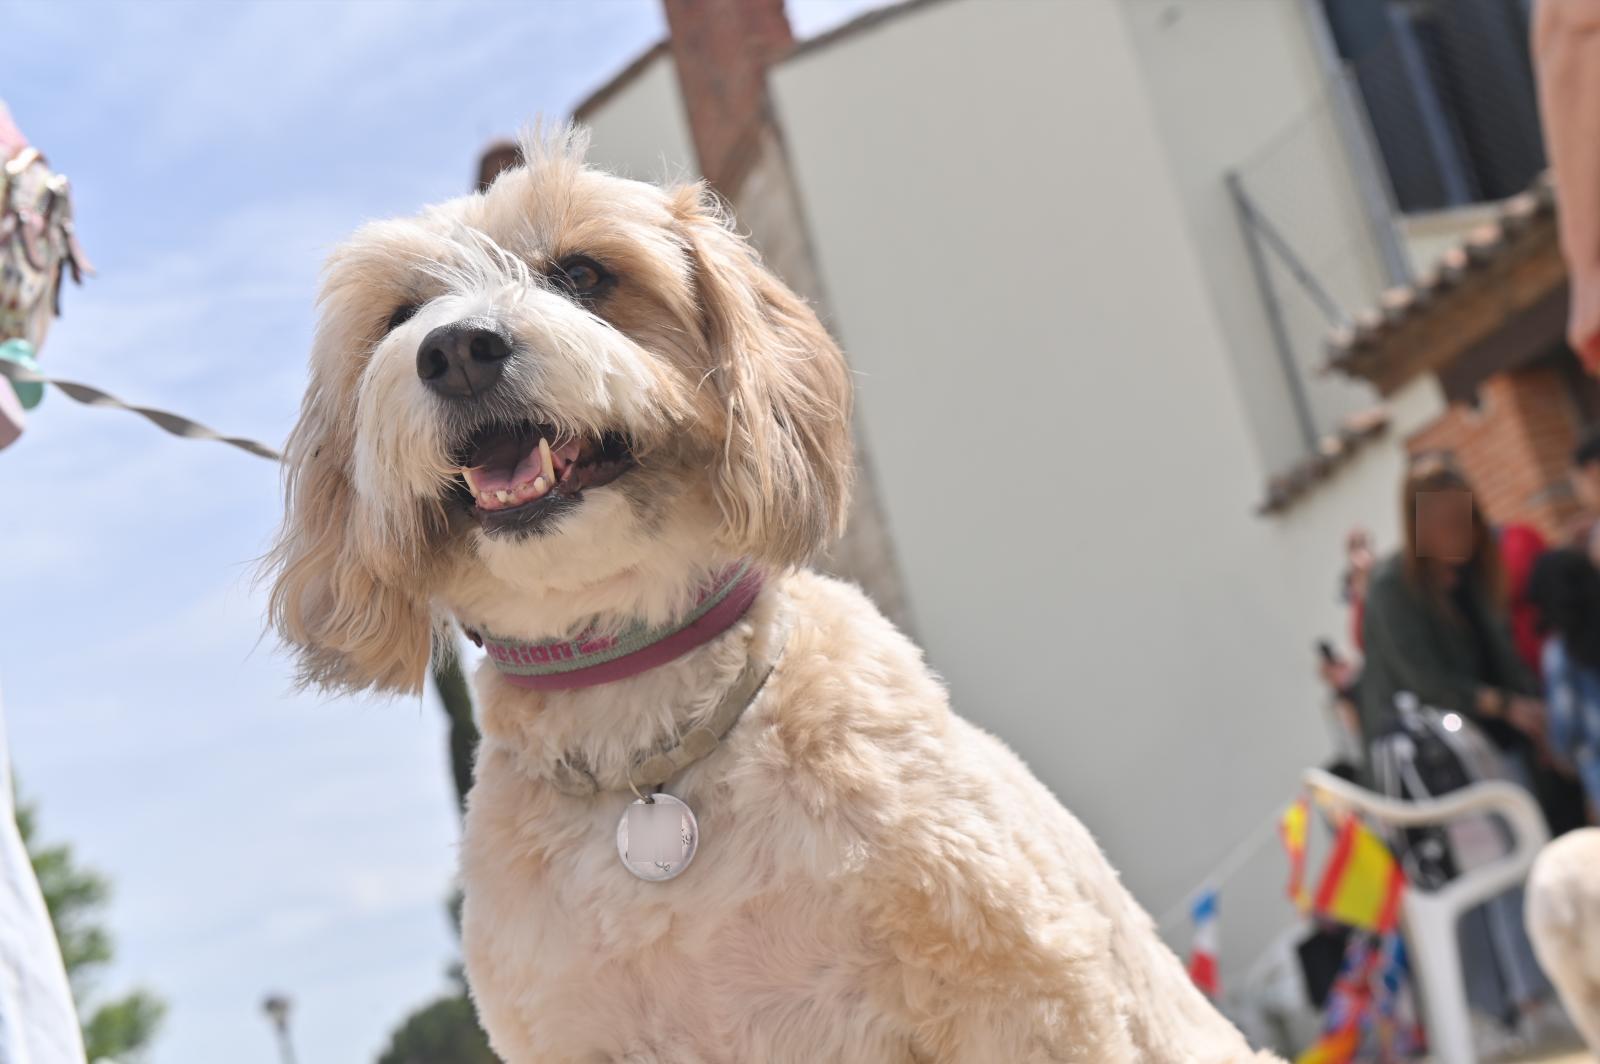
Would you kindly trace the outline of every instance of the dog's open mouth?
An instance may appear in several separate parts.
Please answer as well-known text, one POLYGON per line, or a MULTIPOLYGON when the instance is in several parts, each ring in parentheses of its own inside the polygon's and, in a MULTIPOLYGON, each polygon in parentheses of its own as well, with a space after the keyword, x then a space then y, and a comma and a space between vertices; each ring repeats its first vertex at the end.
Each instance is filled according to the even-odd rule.
POLYGON ((610 432, 591 438, 562 437, 549 426, 526 422, 513 425, 492 426, 477 430, 457 455, 460 480, 469 507, 487 531, 532 530, 578 504, 583 491, 610 483, 633 467, 633 456, 623 436, 610 432))

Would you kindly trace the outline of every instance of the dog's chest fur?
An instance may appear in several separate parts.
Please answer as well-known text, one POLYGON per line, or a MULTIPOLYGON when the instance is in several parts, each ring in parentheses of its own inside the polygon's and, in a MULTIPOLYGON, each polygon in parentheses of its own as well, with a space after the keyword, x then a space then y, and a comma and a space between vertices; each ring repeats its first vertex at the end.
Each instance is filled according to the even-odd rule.
MULTIPOLYGON (((865 858, 862 807, 843 808, 832 780, 817 779, 828 752, 806 746, 827 736, 799 734, 781 711, 795 699, 814 648, 804 632, 794 632, 768 685, 718 749, 667 787, 691 804, 701 827, 700 850, 684 875, 666 883, 642 883, 623 869, 615 850, 616 824, 633 795, 624 790, 571 798, 527 773, 527 752, 488 745, 479 760, 464 844, 468 965, 479 1006, 502 1054, 510 1061, 843 1061, 909 1061, 907 1034, 873 992, 889 970, 884 945, 852 910, 851 881, 865 858)), ((746 645, 798 619, 766 601, 730 639, 746 645)), ((743 649, 707 669, 721 680, 743 661, 743 649)), ((568 731, 548 749, 568 749, 575 736, 568 731)))
POLYGON ((780 827, 782 809, 743 811, 714 797, 729 788, 676 788, 698 808, 702 845, 690 869, 676 881, 652 884, 636 880, 617 862, 614 829, 626 799, 606 794, 585 811, 565 810, 549 818, 565 845, 535 873, 530 859, 499 861, 471 845, 469 964, 487 1022, 508 1061, 627 1061, 719 1064, 724 1061, 908 1061, 905 1032, 886 1022, 888 1010, 868 996, 877 949, 838 891, 813 866, 830 843, 799 825, 780 827))
MULTIPOLYGON (((1204 1004, 1085 832, 1000 743, 950 713, 942 690, 914 649, 851 588, 804 572, 784 580, 727 639, 739 645, 695 652, 656 681, 669 694, 697 668, 732 679, 748 647, 787 627, 788 643, 765 690, 717 750, 669 785, 700 817, 701 847, 688 871, 668 883, 639 882, 620 865, 614 829, 632 795, 611 790, 584 799, 565 796, 528 769, 560 755, 583 729, 558 715, 537 723, 506 716, 512 704, 483 684, 486 727, 463 845, 464 948, 474 999, 497 1052, 510 1064, 781 1064, 824 1061, 894 1064, 939 1061, 1227 1061, 1248 1059, 1242 1039, 1204 1004)), ((592 765, 613 758, 591 733, 592 765)))

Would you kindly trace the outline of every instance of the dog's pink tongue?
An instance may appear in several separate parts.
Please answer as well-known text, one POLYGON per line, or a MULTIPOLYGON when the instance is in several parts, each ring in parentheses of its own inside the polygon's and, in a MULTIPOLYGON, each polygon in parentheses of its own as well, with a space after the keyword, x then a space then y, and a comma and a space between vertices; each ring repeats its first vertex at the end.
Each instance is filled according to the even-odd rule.
POLYGON ((502 491, 510 493, 531 483, 542 471, 537 435, 529 439, 514 436, 498 437, 480 447, 471 457, 471 486, 480 497, 502 491))
POLYGON ((489 464, 475 468, 473 479, 480 491, 510 490, 539 476, 542 471, 537 445, 533 450, 511 464, 489 464))

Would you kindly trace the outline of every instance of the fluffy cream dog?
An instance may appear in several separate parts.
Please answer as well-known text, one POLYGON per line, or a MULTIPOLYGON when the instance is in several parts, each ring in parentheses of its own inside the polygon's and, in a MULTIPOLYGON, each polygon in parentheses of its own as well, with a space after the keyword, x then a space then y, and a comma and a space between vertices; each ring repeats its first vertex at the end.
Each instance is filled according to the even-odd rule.
POLYGON ((809 308, 765 270, 701 187, 657 188, 586 168, 581 134, 527 143, 528 162, 481 193, 364 229, 331 256, 303 413, 288 445, 288 510, 273 564, 272 618, 314 684, 416 692, 441 618, 523 645, 670 628, 741 561, 764 583, 738 621, 690 650, 629 677, 569 689, 530 690, 487 660, 476 677, 483 735, 463 841, 464 945, 471 990, 496 1051, 507 1061, 661 1064, 868 1062, 1237 1062, 1253 1058, 1241 1036, 1197 992, 1084 829, 1000 742, 955 715, 920 653, 853 587, 802 568, 842 523, 851 478, 850 387, 844 360, 809 308), (719 743, 693 745, 664 787, 699 814, 700 850, 679 878, 649 883, 623 867, 615 840, 635 772, 717 714, 752 674, 766 679, 719 743))
POLYGON ((1600 1055, 1600 828, 1588 828, 1569 833, 1550 842, 1540 853, 1529 875, 1525 897, 1526 923, 1539 962, 1555 987, 1568 1014, 1594 1054, 1600 1055))

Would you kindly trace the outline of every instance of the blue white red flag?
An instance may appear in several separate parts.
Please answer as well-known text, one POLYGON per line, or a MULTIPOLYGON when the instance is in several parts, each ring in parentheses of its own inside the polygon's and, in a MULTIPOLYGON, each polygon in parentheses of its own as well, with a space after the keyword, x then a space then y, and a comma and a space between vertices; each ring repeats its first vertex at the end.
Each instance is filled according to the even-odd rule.
POLYGON ((1220 994, 1218 899, 1216 889, 1207 889, 1194 900, 1191 909, 1194 931, 1188 965, 1189 974, 1196 985, 1209 997, 1215 999, 1220 994))

